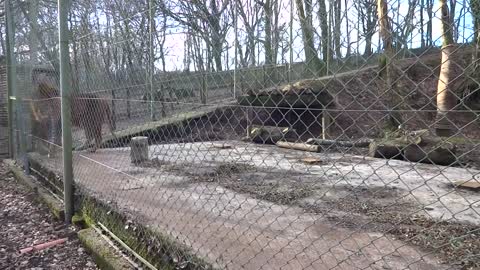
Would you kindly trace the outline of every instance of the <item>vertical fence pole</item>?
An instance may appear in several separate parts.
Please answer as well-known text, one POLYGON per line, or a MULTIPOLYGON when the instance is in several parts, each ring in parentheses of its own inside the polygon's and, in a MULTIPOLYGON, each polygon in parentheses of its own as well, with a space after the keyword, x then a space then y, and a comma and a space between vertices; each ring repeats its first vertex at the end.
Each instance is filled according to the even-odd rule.
POLYGON ((234 5, 234 33, 235 37, 234 44, 234 69, 233 88, 233 98, 236 98, 237 74, 237 66, 238 42, 238 24, 237 20, 238 16, 238 9, 237 2, 239 2, 235 0, 234 5))
POLYGON ((6 0, 5 3, 6 12, 5 16, 6 24, 6 48, 7 78, 7 102, 8 124, 9 156, 14 159, 14 137, 15 135, 13 127, 14 113, 14 95, 16 80, 16 71, 14 54, 13 50, 14 44, 14 35, 13 18, 11 13, 11 9, 10 0, 6 0))
POLYGON ((289 62, 290 60, 288 71, 288 81, 289 83, 293 80, 292 75, 293 55, 293 23, 294 17, 293 13, 294 11, 293 4, 293 0, 291 0, 290 3, 290 13, 289 32, 289 62))
POLYGON ((130 103, 131 96, 130 91, 130 87, 127 87, 125 91, 126 91, 126 96, 127 102, 126 106, 127 116, 128 119, 131 119, 131 101, 130 103))
POLYGON ((205 72, 202 72, 202 81, 201 98, 201 102, 202 104, 206 104, 207 102, 207 87, 206 76, 205 72))
MULTIPOLYGON (((7 53, 7 86, 10 106, 9 110, 9 120, 12 125, 13 123, 13 108, 16 112, 16 122, 18 130, 19 148, 19 156, 22 162, 23 167, 28 175, 29 171, 29 166, 27 161, 26 148, 26 142, 25 121, 22 121, 20 117, 23 117, 23 100, 18 90, 17 85, 16 62, 14 52, 15 37, 14 30, 14 21, 12 13, 11 1, 6 1, 6 14, 8 38, 7 46, 8 44, 7 53)), ((11 126, 12 149, 13 151, 13 137, 15 134, 13 131, 13 126, 11 126)))
POLYGON ((68 29, 67 18, 70 5, 70 0, 58 0, 58 17, 59 31, 60 53, 60 79, 61 101, 61 110, 63 157, 63 170, 64 192, 65 218, 65 223, 70 223, 73 215, 73 176, 72 153, 71 115, 71 86, 70 81, 69 58, 68 29))
POLYGON ((154 44, 153 40, 154 22, 155 24, 154 17, 154 13, 153 0, 149 0, 148 4, 149 8, 149 69, 148 67, 149 73, 148 71, 149 79, 149 87, 151 99, 150 106, 150 117, 153 122, 156 118, 155 114, 154 97, 155 97, 154 92, 153 82, 154 66, 154 47, 153 49, 154 44))

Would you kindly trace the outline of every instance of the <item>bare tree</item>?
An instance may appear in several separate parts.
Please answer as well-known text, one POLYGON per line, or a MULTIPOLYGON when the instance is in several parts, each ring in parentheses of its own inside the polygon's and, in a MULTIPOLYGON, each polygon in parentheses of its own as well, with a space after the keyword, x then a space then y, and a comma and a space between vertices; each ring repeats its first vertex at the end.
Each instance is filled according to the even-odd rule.
MULTIPOLYGON (((407 12, 398 25, 396 25, 396 30, 393 32, 395 37, 396 44, 397 50, 405 49, 408 48, 408 44, 409 38, 415 28, 414 20, 415 10, 417 6, 418 2, 417 0, 408 0, 408 7, 407 12)), ((400 14, 396 15, 401 18, 400 14)))
POLYGON ((259 40, 263 43, 265 51, 265 64, 267 65, 276 64, 277 54, 278 56, 279 43, 280 35, 283 25, 281 27, 279 24, 279 19, 281 8, 281 0, 255 0, 262 8, 263 12, 264 26, 264 40, 259 40))
POLYGON ((420 32, 421 44, 421 48, 423 48, 426 46, 425 39, 424 22, 424 14, 425 4, 425 0, 420 0, 420 15, 419 13, 420 19, 420 32))
POLYGON ((328 41, 331 40, 330 35, 326 5, 325 0, 318 0, 318 17, 320 22, 321 34, 321 39, 320 41, 322 49, 322 57, 325 62, 327 62, 331 60, 328 58, 332 55, 327 51, 329 50, 329 46, 328 41))
POLYGON ((426 7, 428 19, 427 24, 427 31, 426 36, 427 34, 426 42, 426 46, 428 47, 433 45, 433 0, 426 0, 426 7))
POLYGON ((452 124, 450 115, 456 104, 456 100, 452 90, 454 79, 452 75, 453 64, 452 59, 455 48, 454 49, 453 30, 451 16, 446 0, 440 0, 443 45, 442 46, 442 58, 440 72, 437 89, 437 104, 436 129, 437 136, 450 136, 455 134, 454 125, 452 124))
POLYGON ((384 49, 384 53, 380 60, 380 73, 383 80, 383 93, 380 93, 380 96, 385 96, 386 99, 388 114, 384 124, 384 130, 391 131, 398 129, 402 122, 401 114, 397 110, 400 104, 399 100, 399 94, 397 91, 394 81, 393 58, 395 54, 393 46, 392 26, 388 14, 387 0, 378 0, 377 5, 378 19, 379 21, 380 33, 383 43, 384 49))
POLYGON ((375 32, 377 21, 378 15, 376 10, 377 6, 376 0, 360 0, 356 2, 357 10, 359 14, 359 20, 361 20, 361 24, 362 28, 363 36, 365 39, 365 45, 364 56, 367 57, 373 53, 372 48, 372 39, 375 32))
POLYGON ((246 41, 245 50, 243 50, 239 40, 237 40, 238 58, 242 67, 253 66, 256 64, 257 58, 255 50, 256 45, 258 41, 257 33, 257 29, 261 21, 260 18, 262 14, 263 10, 262 6, 258 1, 250 0, 245 1, 235 0, 236 4, 231 5, 232 7, 232 17, 236 16, 235 15, 235 6, 237 9, 237 13, 241 20, 242 25, 246 34, 246 41))
POLYGON ((333 43, 334 47, 335 55, 338 59, 342 57, 341 50, 341 25, 342 21, 341 14, 342 9, 341 5, 342 1, 338 0, 337 1, 333 1, 333 6, 330 8, 333 8, 334 16, 334 21, 333 19, 334 25, 334 36, 333 43))
MULTIPOLYGON (((217 0, 211 0, 209 1, 168 1, 160 1, 160 7, 163 12, 177 22, 186 28, 198 33, 202 38, 206 46, 207 56, 211 55, 215 63, 215 68, 218 72, 222 70, 222 55, 227 32, 231 26, 231 22, 228 16, 228 9, 229 1, 227 0, 221 1, 219 4, 217 0)), ((206 59, 210 59, 208 56, 206 59)))
POLYGON ((307 68, 307 72, 313 75, 318 75, 322 72, 323 64, 319 58, 316 51, 314 44, 313 35, 313 30, 312 25, 309 25, 306 17, 304 9, 302 0, 296 0, 297 12, 298 16, 299 16, 302 33, 303 44, 305 56, 305 60, 307 68))

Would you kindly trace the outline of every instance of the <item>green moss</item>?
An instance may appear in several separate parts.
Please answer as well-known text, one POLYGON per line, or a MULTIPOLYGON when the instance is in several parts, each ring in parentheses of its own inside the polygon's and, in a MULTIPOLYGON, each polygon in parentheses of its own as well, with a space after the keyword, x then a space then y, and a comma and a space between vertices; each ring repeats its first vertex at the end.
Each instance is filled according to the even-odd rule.
POLYGON ((450 143, 458 145, 458 144, 469 145, 479 145, 480 143, 480 139, 475 139, 463 137, 451 137, 449 138, 448 138, 444 141, 450 142, 450 143))
POLYGON ((123 258, 115 253, 106 241, 97 234, 94 229, 85 229, 78 232, 78 237, 83 245, 93 256, 97 265, 100 269, 107 270, 132 269, 133 267, 123 258))
POLYGON ((86 227, 86 223, 84 217, 78 213, 74 215, 71 220, 72 224, 77 226, 81 228, 85 228, 86 227))
POLYGON ((84 198, 81 203, 81 211, 86 224, 92 225, 99 221, 104 225, 131 248, 148 261, 160 269, 175 269, 180 265, 184 266, 187 265, 184 269, 212 269, 214 268, 203 260, 195 256, 187 248, 171 239, 171 238, 139 224, 134 224, 121 215, 114 211, 108 206, 98 201, 91 198, 84 198))
POLYGON ((387 59, 385 55, 380 55, 378 59, 379 65, 379 69, 381 73, 386 66, 387 64, 387 59))

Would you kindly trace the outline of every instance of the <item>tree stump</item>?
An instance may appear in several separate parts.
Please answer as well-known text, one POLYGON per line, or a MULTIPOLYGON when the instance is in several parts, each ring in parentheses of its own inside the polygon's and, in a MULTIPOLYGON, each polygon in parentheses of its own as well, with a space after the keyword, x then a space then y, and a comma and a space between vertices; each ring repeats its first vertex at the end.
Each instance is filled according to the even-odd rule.
POLYGON ((148 137, 133 137, 130 144, 131 148, 130 156, 131 158, 131 162, 134 164, 138 164, 149 160, 148 143, 148 137))

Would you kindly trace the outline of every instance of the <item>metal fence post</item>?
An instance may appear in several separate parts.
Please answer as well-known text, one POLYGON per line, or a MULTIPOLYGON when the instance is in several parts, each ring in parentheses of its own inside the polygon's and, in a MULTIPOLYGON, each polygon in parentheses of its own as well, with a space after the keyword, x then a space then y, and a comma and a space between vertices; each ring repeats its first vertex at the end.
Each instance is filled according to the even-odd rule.
POLYGON ((14 94, 16 81, 16 71, 14 54, 13 50, 14 44, 14 39, 13 18, 11 12, 10 0, 5 1, 6 14, 5 18, 6 22, 6 46, 7 80, 7 102, 8 124, 8 138, 9 156, 14 159, 14 136, 15 136, 13 127, 14 113, 14 102, 15 98, 14 94))
POLYGON ((63 156, 63 170, 64 192, 65 218, 65 223, 70 223, 73 215, 73 175, 72 152, 71 116, 71 86, 69 64, 68 26, 67 21, 68 13, 70 5, 70 0, 58 0, 58 17, 59 31, 60 53, 60 86, 61 92, 62 134, 63 156))
POLYGON ((237 92, 236 94, 237 88, 236 90, 237 84, 237 70, 238 62, 237 58, 238 50, 238 11, 237 1, 235 1, 234 4, 234 30, 235 38, 234 43, 234 59, 233 86, 233 98, 236 98, 237 92))
POLYGON ((207 87, 206 76, 205 72, 202 72, 202 81, 201 98, 201 103, 205 105, 207 102, 207 87))
POLYGON ((22 161, 22 165, 28 175, 29 171, 29 167, 26 152, 26 142, 25 121, 20 121, 19 117, 24 115, 23 104, 23 100, 19 94, 17 85, 16 64, 14 52, 15 37, 14 30, 14 23, 12 13, 12 7, 10 1, 6 1, 6 15, 7 31, 8 35, 7 40, 7 81, 8 102, 7 109, 9 114, 10 130, 9 139, 11 143, 10 147, 12 151, 14 150, 13 139, 15 135, 13 131, 13 108, 16 112, 17 126, 19 130, 19 156, 22 161))
POLYGON ((288 78, 288 83, 291 83, 293 79, 292 80, 292 75, 293 55, 293 24, 294 14, 293 16, 294 10, 293 5, 293 0, 291 0, 290 3, 290 13, 289 32, 289 59, 288 78))
POLYGON ((154 92, 153 82, 154 68, 154 47, 153 49, 154 43, 153 39, 154 23, 153 0, 149 0, 149 55, 149 69, 148 76, 151 100, 150 105, 150 117, 153 122, 156 118, 155 114, 154 97, 155 97, 154 92))

